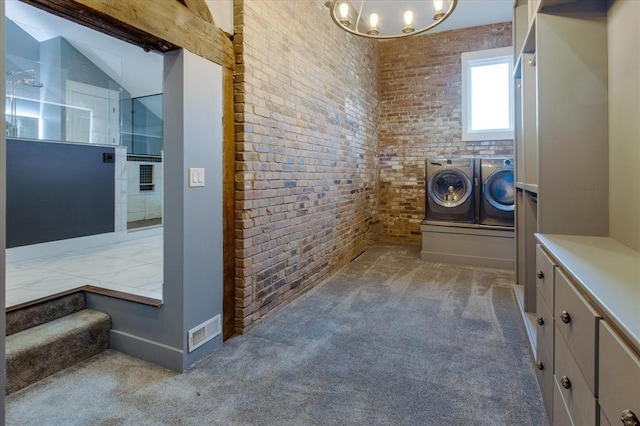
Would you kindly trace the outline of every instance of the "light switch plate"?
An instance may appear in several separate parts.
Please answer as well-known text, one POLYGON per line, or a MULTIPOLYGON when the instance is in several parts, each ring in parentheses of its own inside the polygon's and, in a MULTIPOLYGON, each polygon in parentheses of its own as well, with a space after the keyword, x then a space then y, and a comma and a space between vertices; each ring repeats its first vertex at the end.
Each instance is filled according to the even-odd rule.
POLYGON ((205 186, 205 168, 189 168, 189 172, 188 183, 189 187, 201 187, 205 186))

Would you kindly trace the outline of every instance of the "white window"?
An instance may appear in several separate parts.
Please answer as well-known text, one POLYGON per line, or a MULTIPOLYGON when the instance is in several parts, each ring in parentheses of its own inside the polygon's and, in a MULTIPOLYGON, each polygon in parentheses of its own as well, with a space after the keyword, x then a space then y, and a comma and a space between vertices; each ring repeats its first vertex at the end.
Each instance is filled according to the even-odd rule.
POLYGON ((512 73, 513 63, 511 47, 462 53, 462 140, 467 141, 492 140, 513 139, 514 120, 513 115, 513 82, 512 73))

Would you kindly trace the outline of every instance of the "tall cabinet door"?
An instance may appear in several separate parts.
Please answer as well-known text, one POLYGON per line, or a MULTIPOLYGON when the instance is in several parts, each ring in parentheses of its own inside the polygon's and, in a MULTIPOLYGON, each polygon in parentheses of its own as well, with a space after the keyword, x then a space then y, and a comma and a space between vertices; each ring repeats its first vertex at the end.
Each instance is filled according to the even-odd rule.
POLYGON ((537 124, 538 148, 538 232, 553 234, 608 236, 608 72, 606 2, 586 0, 565 5, 560 12, 552 8, 547 12, 537 14, 536 21, 537 124))

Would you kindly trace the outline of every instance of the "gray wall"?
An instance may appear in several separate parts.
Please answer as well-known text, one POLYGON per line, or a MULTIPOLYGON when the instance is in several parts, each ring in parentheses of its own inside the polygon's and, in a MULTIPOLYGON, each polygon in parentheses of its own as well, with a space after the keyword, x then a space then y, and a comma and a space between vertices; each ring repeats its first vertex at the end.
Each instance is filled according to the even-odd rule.
POLYGON ((93 295, 88 296, 89 306, 109 313, 112 317, 111 346, 115 349, 180 372, 221 345, 222 340, 220 335, 188 355, 187 350, 187 331, 222 312, 222 73, 221 67, 187 51, 182 50, 164 54, 164 108, 165 163, 164 260, 164 282, 163 307, 156 308, 93 295), (188 167, 204 167, 206 171, 206 187, 188 188, 188 167))
MULTIPOLYGON (((167 193, 183 191, 183 205, 168 202, 169 208, 165 207, 165 214, 178 224, 184 224, 182 235, 172 234, 173 238, 165 236, 165 259, 171 258, 171 243, 179 237, 184 242, 183 257, 183 275, 174 278, 183 282, 184 306, 184 332, 218 314, 222 314, 223 277, 222 214, 222 67, 188 52, 184 52, 171 67, 165 61, 165 68, 171 76, 177 65, 181 66, 183 93, 181 105, 172 104, 165 108, 165 117, 173 120, 182 116, 183 130, 181 135, 176 132, 178 126, 165 125, 170 132, 165 139, 166 158, 172 159, 181 150, 183 157, 181 162, 171 162, 172 170, 167 173, 171 179, 165 179, 166 185, 176 185, 167 188, 167 193), (204 167, 206 172, 206 187, 187 188, 186 172, 189 167, 204 167)), ((184 365, 188 366, 200 359, 207 349, 186 355, 184 365)), ((209 348, 221 344, 220 335, 216 341, 210 342, 209 348)), ((181 81, 174 76, 170 81, 181 81)), ((165 277, 170 273, 165 266, 165 277)), ((165 82, 165 97, 167 94, 167 82, 165 82)))

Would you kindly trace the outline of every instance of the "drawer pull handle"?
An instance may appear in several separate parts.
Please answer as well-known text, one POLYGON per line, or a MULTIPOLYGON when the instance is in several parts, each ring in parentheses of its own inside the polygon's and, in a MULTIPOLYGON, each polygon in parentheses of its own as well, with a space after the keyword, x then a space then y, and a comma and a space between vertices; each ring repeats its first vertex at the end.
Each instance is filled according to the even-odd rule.
POLYGON ((566 389, 570 389, 571 387, 571 383, 568 377, 566 376, 562 376, 562 377, 560 380, 561 385, 566 389))
POLYGON ((542 279, 544 278, 544 274, 542 270, 541 270, 537 272, 537 278, 542 279))
POLYGON ((536 366, 538 369, 539 370, 544 370, 544 366, 542 362, 540 361, 539 360, 536 364, 536 366))
POLYGON ((622 424, 625 426, 640 426, 640 421, 639 421, 637 416, 629 409, 625 409, 622 413, 621 418, 622 424))
POLYGON ((560 317, 563 323, 567 324, 570 323, 571 319, 571 318, 570 314, 566 311, 562 311, 560 317))
POLYGON ((537 324, 541 326, 545 323, 543 318, 542 317, 538 317, 537 320, 537 324))

